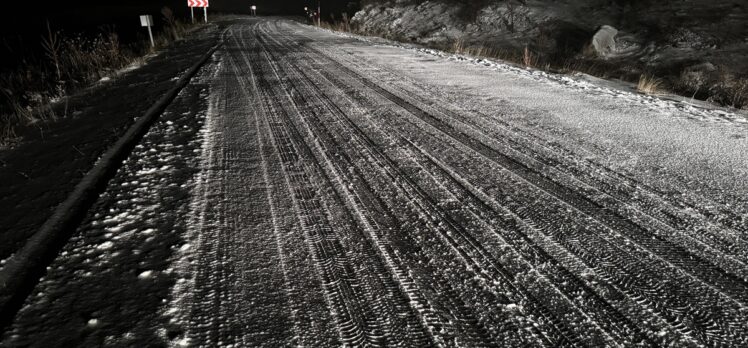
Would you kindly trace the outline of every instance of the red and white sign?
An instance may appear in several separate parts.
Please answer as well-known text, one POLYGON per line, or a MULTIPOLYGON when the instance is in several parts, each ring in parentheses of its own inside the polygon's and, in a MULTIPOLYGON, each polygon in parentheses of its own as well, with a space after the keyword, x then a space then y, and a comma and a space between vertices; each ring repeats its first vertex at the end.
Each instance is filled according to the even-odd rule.
POLYGON ((189 7, 201 7, 205 8, 209 7, 209 0, 188 0, 187 2, 189 7))

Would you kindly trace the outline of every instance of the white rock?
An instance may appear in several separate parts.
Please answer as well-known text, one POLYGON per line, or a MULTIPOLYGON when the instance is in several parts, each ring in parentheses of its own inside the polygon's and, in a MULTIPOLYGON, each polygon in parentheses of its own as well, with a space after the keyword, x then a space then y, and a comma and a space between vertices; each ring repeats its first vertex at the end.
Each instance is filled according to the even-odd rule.
POLYGON ((607 25, 603 25, 594 35, 592 39, 592 44, 597 54, 603 57, 607 56, 612 53, 616 51, 616 43, 615 38, 619 31, 615 28, 607 25))

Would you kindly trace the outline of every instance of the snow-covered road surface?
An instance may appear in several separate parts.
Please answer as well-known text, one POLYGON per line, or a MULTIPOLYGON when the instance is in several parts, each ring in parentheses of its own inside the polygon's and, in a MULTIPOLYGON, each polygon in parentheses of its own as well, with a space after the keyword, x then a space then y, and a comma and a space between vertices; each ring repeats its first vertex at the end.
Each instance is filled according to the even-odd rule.
POLYGON ((575 81, 547 78, 515 68, 476 64, 387 45, 377 45, 281 20, 246 20, 231 26, 214 60, 180 96, 132 154, 69 245, 55 261, 1 342, 9 346, 29 344, 220 346, 548 346, 748 346, 748 144, 746 123, 722 112, 697 110, 575 81))

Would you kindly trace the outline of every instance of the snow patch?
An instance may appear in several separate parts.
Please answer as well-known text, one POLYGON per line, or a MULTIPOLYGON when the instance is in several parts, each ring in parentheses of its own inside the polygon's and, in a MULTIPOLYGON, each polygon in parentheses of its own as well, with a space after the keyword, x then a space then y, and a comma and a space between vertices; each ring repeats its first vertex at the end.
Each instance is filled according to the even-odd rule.
POLYGON ((110 241, 107 241, 101 244, 96 247, 97 250, 108 250, 112 248, 114 244, 114 243, 110 241))

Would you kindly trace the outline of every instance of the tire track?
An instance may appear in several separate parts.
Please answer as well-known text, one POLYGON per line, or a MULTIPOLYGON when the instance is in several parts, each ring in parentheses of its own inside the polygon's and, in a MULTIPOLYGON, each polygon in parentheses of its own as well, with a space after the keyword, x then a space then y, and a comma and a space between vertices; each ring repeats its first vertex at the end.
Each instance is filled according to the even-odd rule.
MULTIPOLYGON (((268 161, 262 148, 264 138, 259 125, 257 111, 247 116, 240 114, 248 108, 245 103, 252 100, 246 88, 232 91, 230 98, 237 104, 233 110, 226 110, 226 119, 232 112, 237 114, 234 123, 227 127, 228 133, 237 130, 243 131, 236 139, 255 139, 255 142, 243 142, 241 154, 244 158, 241 166, 230 179, 239 183, 239 187, 250 188, 245 196, 238 198, 234 202, 247 202, 242 205, 233 204, 227 208, 233 218, 236 231, 249 230, 254 232, 247 241, 241 243, 242 249, 237 258, 242 258, 248 261, 233 260, 244 265, 241 269, 243 295, 236 305, 241 309, 239 314, 246 319, 241 321, 245 325, 242 344, 254 346, 261 344, 284 345, 299 344, 291 341, 304 336, 297 314, 301 307, 298 295, 294 293, 289 278, 289 262, 282 241, 282 226, 278 212, 278 204, 273 194, 275 187, 270 177, 268 161), (274 280, 273 284, 257 279, 270 279, 278 277, 278 272, 281 279, 274 280), (253 175, 253 171, 261 171, 261 180, 253 175), (279 290, 270 291, 266 287, 279 290), (247 148, 247 144, 252 144, 251 148, 247 148)), ((242 87, 244 83, 238 77, 238 69, 232 61, 231 77, 242 87)))
MULTIPOLYGON (((297 224, 286 218, 273 218, 273 238, 280 257, 287 267, 285 271, 293 281, 288 283, 287 291, 291 309, 289 315, 294 320, 295 336, 287 337, 293 345, 327 346, 340 344, 337 331, 329 315, 328 305, 322 295, 321 286, 316 279, 314 270, 309 263, 310 256, 307 251, 307 245, 297 224)), ((279 163, 276 159, 277 154, 274 147, 264 135, 267 131, 262 119, 262 110, 249 110, 245 125, 236 125, 241 129, 247 127, 254 128, 258 137, 260 164, 266 186, 265 195, 271 199, 269 208, 271 214, 275 211, 289 211, 293 209, 279 163)), ((233 41, 236 46, 230 53, 236 78, 247 101, 259 102, 266 96, 260 95, 260 90, 256 86, 252 71, 243 71, 239 68, 248 62, 235 55, 244 49, 234 34, 233 41), (253 87, 249 87, 241 75, 247 76, 253 87), (249 95, 249 91, 253 91, 254 97, 249 95)), ((247 345, 270 344, 270 340, 252 342, 247 345)), ((239 137, 233 141, 243 141, 239 137)), ((248 255, 251 259, 258 255, 248 255)), ((259 324, 268 326, 268 322, 259 324)), ((281 318, 272 318, 273 321, 281 318)), ((256 330, 245 329, 251 332, 256 330)), ((287 345, 279 342, 278 345, 287 345)), ((251 68, 247 64, 245 68, 251 68)), ((254 301, 248 300, 250 304, 254 301)))
MULTIPOLYGON (((436 208, 436 204, 410 180, 408 184, 412 190, 416 191, 419 198, 427 202, 430 206, 431 211, 425 215, 440 215, 441 219, 449 222, 452 231, 458 231, 462 237, 462 241, 447 237, 453 247, 470 261, 471 257, 466 255, 463 249, 465 244, 471 245, 483 258, 487 258, 487 251, 480 247, 479 242, 471 238, 457 223, 448 216, 436 208)), ((564 326, 559 319, 550 319, 558 326, 560 334, 564 337, 562 341, 578 344, 580 341, 572 339, 572 330, 564 326)), ((367 139, 366 141, 369 152, 375 152, 381 160, 383 157, 388 163, 384 165, 380 163, 380 166, 387 167, 391 170, 395 167, 384 155, 375 150, 375 146, 367 139)), ((548 318, 554 318, 553 312, 542 307, 541 312, 548 318)), ((363 135, 359 128, 346 118, 343 122, 347 121, 347 125, 359 131, 359 136, 363 135)), ((512 277, 507 275, 507 271, 505 269, 501 278, 512 281, 512 277)), ((402 178, 406 176, 402 173, 393 173, 391 177, 402 178)), ((328 101, 328 110, 335 110, 334 104, 328 101)), ((318 96, 322 96, 322 92, 318 90, 313 95, 318 96)), ((515 288, 511 289, 516 293, 522 293, 515 288)), ((338 109, 338 116, 344 114, 338 109)), ((496 264, 494 259, 492 267, 496 268, 496 264)), ((472 264, 480 264, 476 260, 472 264)), ((303 74, 303 71, 296 72, 303 74)), ((318 124, 323 122, 314 122, 318 124)))
MULTIPOLYGON (((658 266, 648 266, 651 270, 646 280, 638 279, 643 269, 638 266, 629 266, 631 258, 645 260, 650 256, 638 252, 632 255, 616 246, 617 243, 605 242, 601 245, 608 245, 617 255, 624 253, 620 258, 606 254, 592 255, 588 250, 595 247, 580 248, 576 245, 581 241, 600 238, 596 235, 587 233, 576 237, 570 237, 558 232, 556 227, 560 221, 548 219, 544 216, 530 213, 534 210, 540 212, 547 210, 546 206, 537 206, 533 208, 535 199, 531 199, 523 206, 516 203, 507 203, 523 217, 535 221, 541 221, 541 230, 554 232, 553 237, 565 243, 566 248, 583 259, 589 265, 602 274, 630 274, 624 277, 611 278, 610 282, 618 284, 624 290, 635 290, 637 294, 635 298, 643 298, 646 306, 655 309, 675 327, 680 326, 681 334, 688 336, 695 331, 705 342, 721 340, 727 344, 735 339, 729 332, 746 332, 745 325, 740 322, 741 307, 725 302, 725 298, 711 296, 702 299, 695 289, 703 289, 706 293, 715 292, 699 284, 683 285, 694 282, 678 274, 672 274, 680 280, 669 282, 667 290, 662 287, 662 274, 657 272, 658 266), (604 269, 600 269, 599 260, 615 261, 604 269), (702 309, 694 309, 689 307, 699 302, 702 309), (663 306, 663 303, 671 303, 673 306, 663 306), (711 308, 721 308, 718 312, 711 308), (715 327, 714 323, 722 323, 715 327), (729 317, 723 317, 729 313, 729 317)), ((398 129, 397 125, 389 125, 393 129, 398 129)), ((568 223, 573 225, 574 221, 569 219, 568 223)), ((744 337, 745 333, 740 333, 739 337, 744 337)))
MULTIPOLYGON (((690 198, 678 193, 669 194, 624 175, 591 160, 585 159, 586 164, 592 167, 588 169, 576 169, 570 179, 586 179, 593 183, 602 178, 611 178, 613 184, 605 193, 615 198, 626 197, 621 199, 626 202, 637 201, 647 207, 650 203, 638 196, 644 196, 669 206, 674 212, 661 210, 656 205, 649 209, 642 209, 648 214, 658 217, 661 223, 671 223, 671 227, 678 229, 689 220, 694 222, 709 221, 711 226, 719 230, 730 230, 734 235, 722 238, 739 238, 745 241, 746 225, 740 224, 741 216, 735 214, 735 211, 717 202, 701 200, 697 203, 690 198), (692 212, 698 212, 698 218, 693 217, 692 212), (676 207, 685 209, 678 214, 676 207), (595 176, 589 173, 601 174, 595 176)), ((445 100, 449 102, 438 103, 440 107, 449 111, 449 117, 466 121, 482 119, 460 117, 464 109, 454 110, 449 103, 459 104, 454 95, 430 88, 415 80, 384 70, 377 66, 366 64, 366 61, 357 61, 346 58, 347 53, 332 45, 327 45, 326 50, 338 53, 337 57, 365 70, 389 75, 388 87, 400 89, 399 95, 418 100, 424 108, 435 103, 434 101, 445 100), (424 93, 431 96, 428 99, 421 97, 424 93)), ((486 114, 471 108, 469 113, 491 120, 492 124, 483 129, 503 128, 512 134, 511 138, 531 139, 532 148, 542 147, 552 152, 557 151, 566 155, 574 155, 561 147, 543 143, 546 141, 529 132, 510 125, 500 118, 486 114)), ((527 146, 520 145, 512 148, 518 152, 525 152, 533 161, 544 162, 551 167, 563 162, 563 158, 549 158, 528 150, 527 146)), ((700 231, 693 233, 689 236, 709 245, 710 239, 701 238, 700 231)), ((293 30, 290 22, 282 22, 283 27, 293 30)), ((493 139, 500 142, 506 139, 493 139)), ((603 181, 600 185, 609 185, 603 181)), ((509 139, 513 144, 516 139, 509 139)), ((594 200, 594 195, 588 197, 594 200)), ((714 231, 707 231, 710 235, 714 231)))
MULTIPOLYGON (((376 308, 369 307, 369 302, 365 298, 373 300, 374 296, 355 289, 366 288, 372 288, 371 284, 359 281, 369 279, 366 275, 356 274, 350 260, 346 258, 344 245, 339 241, 330 227, 329 212, 317 220, 308 221, 307 227, 312 229, 327 226, 329 230, 327 236, 320 236, 317 241, 328 242, 333 241, 333 247, 323 250, 326 255, 337 255, 336 259, 325 264, 326 260, 318 259, 322 267, 330 267, 336 265, 346 273, 335 278, 336 274, 328 272, 328 280, 336 283, 336 289, 332 289, 330 295, 332 305, 337 309, 334 313, 345 316, 337 321, 342 324, 341 337, 353 344, 364 344, 377 346, 390 338, 383 334, 391 328, 382 329, 382 325, 394 320, 383 320, 388 314, 381 311, 393 312, 380 302, 371 304, 376 308), (375 318, 367 319, 367 313, 377 313, 375 318)), ((290 121, 293 111, 284 109, 283 105, 270 105, 271 111, 267 114, 283 116, 284 120, 277 120, 278 124, 268 123, 275 139, 282 141, 275 145, 281 149, 281 154, 288 154, 285 165, 290 168, 295 163, 302 168, 301 173, 294 173, 289 171, 291 175, 287 175, 290 187, 296 188, 305 182, 307 186, 314 182, 310 177, 315 170, 307 165, 308 162, 315 163, 309 149, 303 139, 290 121), (299 182, 292 182, 295 176, 302 179, 307 176, 306 180, 299 182)), ((315 208, 314 204, 318 204, 320 209, 326 206, 325 201, 314 197, 315 193, 321 192, 320 187, 314 187, 306 192, 296 192, 297 197, 316 199, 309 202, 303 202, 307 208, 315 208)), ((266 64, 268 70, 259 76, 275 75, 275 80, 281 79, 271 61, 263 59, 266 57, 257 56, 255 61, 262 59, 266 64)), ((417 343, 419 336, 407 337, 399 335, 407 339, 412 339, 417 343)), ((283 91, 275 90, 274 95, 282 95, 283 91)), ((316 236, 310 234, 313 242, 316 236)), ((267 81, 269 85, 274 81, 267 81)), ((268 86, 268 90, 274 90, 268 86)))
MULTIPOLYGON (((190 323, 192 328, 200 328, 189 333, 190 339, 200 342, 209 342, 213 344, 220 342, 231 342, 236 339, 219 323, 228 322, 232 317, 226 304, 236 297, 231 293, 232 285, 235 281, 232 263, 226 262, 230 257, 226 255, 231 253, 227 244, 233 236, 228 235, 225 212, 219 205, 206 205, 206 209, 203 213, 204 219, 211 221, 211 228, 202 228, 197 235, 197 262, 199 266, 195 268, 194 294, 192 296, 193 302, 191 306, 190 323)), ((221 168, 227 168, 229 159, 225 147, 220 147, 211 153, 216 161, 211 165, 221 168)), ((226 194, 224 180, 218 180, 219 187, 209 187, 210 194, 205 198, 209 201, 226 194)), ((215 127, 221 127, 223 122, 219 122, 215 127)))
MULTIPOLYGON (((705 334, 705 336, 709 336, 712 331, 714 330, 708 330, 705 334)), ((711 320, 709 319, 705 319, 704 322, 708 323, 711 320)), ((700 316, 696 315, 695 318, 697 318, 700 316)), ((680 321, 676 320, 675 320, 676 323, 680 321)), ((731 324, 728 324, 728 328, 730 325, 731 324)), ((675 319, 677 319, 676 317, 675 319)), ((655 304, 656 306, 656 303, 655 304)))
MULTIPOLYGON (((328 60, 338 68, 346 72, 364 85, 443 133, 510 171, 521 178, 583 213, 594 218, 614 230, 625 233, 630 238, 675 266, 686 271, 703 280, 705 284, 716 288, 737 301, 748 304, 748 282, 733 274, 729 273, 705 260, 698 255, 693 255, 678 245, 673 245, 661 236, 650 234, 641 227, 612 211, 607 210, 578 193, 550 179, 542 174, 470 136, 461 130, 432 115, 338 62, 333 59, 328 60)), ((313 48, 309 48, 319 54, 324 54, 313 48)))
POLYGON ((731 298, 744 304, 748 303, 748 281, 715 266, 698 255, 694 255, 678 245, 674 245, 660 236, 649 233, 641 227, 621 216, 596 204, 580 194, 556 182, 513 159, 426 112, 367 79, 338 62, 338 68, 357 78, 361 83, 407 111, 421 120, 527 181, 536 187, 614 230, 622 233, 635 242, 666 260, 671 264, 693 275, 731 298))
MULTIPOLYGON (((439 284, 437 292, 440 293, 441 301, 447 301, 449 304, 450 311, 457 311, 457 320, 461 323, 457 326, 461 326, 461 332, 466 333, 470 337, 466 338, 469 346, 483 346, 492 345, 485 339, 485 333, 479 333, 484 330, 473 326, 476 324, 469 324, 472 323, 476 323, 477 319, 470 317, 469 313, 466 312, 467 306, 459 301, 455 302, 455 290, 451 288, 448 281, 443 281, 439 284)), ((300 93, 290 93, 297 97, 301 95, 300 93)), ((318 126, 318 122, 311 122, 318 126)), ((337 157, 342 156, 338 152, 337 157)), ((290 86, 287 88, 294 88, 290 86)))
MULTIPOLYGON (((440 103, 439 109, 432 108, 433 100, 444 99, 432 96, 430 100, 420 96, 417 92, 424 93, 424 87, 418 91, 403 85, 402 78, 393 78, 389 88, 397 89, 399 95, 432 114, 448 120, 458 120, 466 125, 467 131, 489 140, 490 144, 536 172, 542 173, 550 179, 579 192, 595 203, 622 216, 637 217, 635 223, 645 230, 681 247, 705 260, 710 260, 720 267, 743 279, 748 279, 746 240, 734 225, 722 226, 720 222, 712 221, 702 214, 698 218, 681 213, 667 201, 645 189, 637 189, 643 184, 618 174, 603 166, 597 165, 587 160, 580 166, 571 153, 544 145, 542 139, 511 126, 500 118, 486 115, 473 109, 465 115, 440 103), (633 206, 631 202, 637 202, 639 206, 633 206), (690 225, 699 226, 687 229, 690 225)), ((699 211, 691 205, 687 205, 686 210, 699 211)), ((354 65, 362 67, 360 62, 348 61, 354 65)), ((734 221, 740 220, 735 216, 734 221)))

